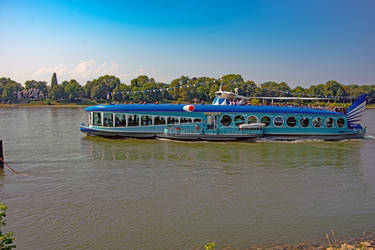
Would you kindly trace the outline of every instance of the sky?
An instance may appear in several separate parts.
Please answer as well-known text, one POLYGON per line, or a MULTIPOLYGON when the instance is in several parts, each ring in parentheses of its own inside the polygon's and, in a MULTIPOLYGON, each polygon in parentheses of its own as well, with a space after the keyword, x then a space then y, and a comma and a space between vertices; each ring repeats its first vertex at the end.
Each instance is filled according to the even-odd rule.
POLYGON ((0 0, 0 77, 8 77, 21 83, 32 79, 50 82, 53 72, 57 72, 58 81, 76 79, 83 85, 88 81, 105 74, 110 74, 119 77, 123 83, 129 84, 130 80, 140 75, 147 75, 159 82, 168 83, 182 75, 192 77, 208 76, 217 78, 230 73, 241 74, 245 80, 252 80, 258 83, 269 81, 286 82, 292 87, 300 86, 307 87, 314 84, 324 83, 330 80, 336 80, 344 84, 375 84, 375 0, 369 0, 250 0, 206 1, 202 0, 118 1, 92 1, 0 0))

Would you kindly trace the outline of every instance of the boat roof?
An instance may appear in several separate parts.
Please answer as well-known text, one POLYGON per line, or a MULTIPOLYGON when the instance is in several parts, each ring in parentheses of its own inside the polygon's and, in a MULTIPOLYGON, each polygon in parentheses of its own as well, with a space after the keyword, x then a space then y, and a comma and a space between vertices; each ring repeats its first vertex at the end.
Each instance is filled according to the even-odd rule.
MULTIPOLYGON (((191 105, 195 107, 193 112, 217 112, 240 113, 282 113, 305 114, 328 115, 344 115, 338 112, 315 109, 301 108, 296 107, 270 106, 252 106, 230 105, 191 105)), ((86 111, 91 112, 187 112, 182 108, 187 105, 179 104, 120 104, 118 105, 98 105, 85 108, 86 111)))

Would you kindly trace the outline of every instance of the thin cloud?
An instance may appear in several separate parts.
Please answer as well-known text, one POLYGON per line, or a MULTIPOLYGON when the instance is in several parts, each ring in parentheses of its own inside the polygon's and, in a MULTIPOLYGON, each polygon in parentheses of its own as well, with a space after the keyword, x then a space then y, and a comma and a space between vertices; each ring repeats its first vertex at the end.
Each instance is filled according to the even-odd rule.
POLYGON ((90 59, 90 60, 79 62, 75 67, 70 69, 62 64, 56 66, 50 67, 42 67, 40 68, 32 74, 35 77, 47 79, 52 76, 53 72, 57 73, 58 78, 64 80, 75 79, 82 84, 89 80, 92 80, 98 77, 105 75, 113 75, 120 78, 122 81, 127 80, 132 76, 132 74, 121 72, 119 64, 115 62, 111 61, 98 64, 96 60, 90 59))
POLYGON ((61 64, 53 67, 42 67, 37 70, 37 71, 32 74, 33 77, 42 77, 46 75, 52 75, 54 71, 55 72, 60 75, 66 74, 68 71, 68 69, 61 64))

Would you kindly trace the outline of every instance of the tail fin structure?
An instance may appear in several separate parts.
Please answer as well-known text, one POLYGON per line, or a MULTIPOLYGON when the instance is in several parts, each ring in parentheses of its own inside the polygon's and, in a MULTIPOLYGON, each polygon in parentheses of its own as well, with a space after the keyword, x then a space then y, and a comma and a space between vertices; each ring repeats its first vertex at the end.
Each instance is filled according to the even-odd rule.
POLYGON ((349 108, 347 111, 346 116, 347 114, 348 127, 351 128, 362 128, 361 123, 363 114, 365 109, 366 101, 367 94, 362 94, 364 95, 359 96, 349 108))

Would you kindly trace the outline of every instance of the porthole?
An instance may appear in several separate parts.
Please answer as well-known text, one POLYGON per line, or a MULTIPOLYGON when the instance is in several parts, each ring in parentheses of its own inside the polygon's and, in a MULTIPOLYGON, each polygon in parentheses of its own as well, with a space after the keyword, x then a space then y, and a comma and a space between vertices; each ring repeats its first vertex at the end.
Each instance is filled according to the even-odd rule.
POLYGON ((265 124, 265 126, 268 126, 270 123, 270 118, 267 116, 263 116, 260 121, 260 122, 265 124))
POLYGON ((220 123, 224 126, 229 126, 231 124, 231 120, 232 120, 230 116, 228 115, 223 115, 220 120, 220 123))
POLYGON ((317 117, 316 116, 313 120, 313 122, 312 122, 314 127, 320 127, 321 125, 321 118, 317 117))
POLYGON ((257 117, 253 115, 251 116, 249 116, 248 119, 248 124, 257 123, 258 121, 257 117))
POLYGON ((288 117, 286 122, 289 127, 295 127, 297 122, 296 118, 292 116, 293 117, 288 117))
POLYGON ((282 117, 280 116, 278 116, 273 119, 273 123, 276 127, 280 127, 282 126, 284 121, 282 117))
POLYGON ((308 127, 309 123, 309 118, 305 117, 304 117, 300 119, 300 125, 303 127, 308 127))
POLYGON ((245 119, 243 115, 238 115, 236 116, 235 116, 233 120, 236 126, 240 126, 238 125, 244 124, 245 119))
POLYGON ((334 119, 332 118, 326 118, 325 121, 325 125, 328 129, 329 128, 333 127, 334 123, 334 119))
POLYGON ((339 118, 337 121, 337 126, 341 128, 345 125, 345 121, 344 118, 339 118))

